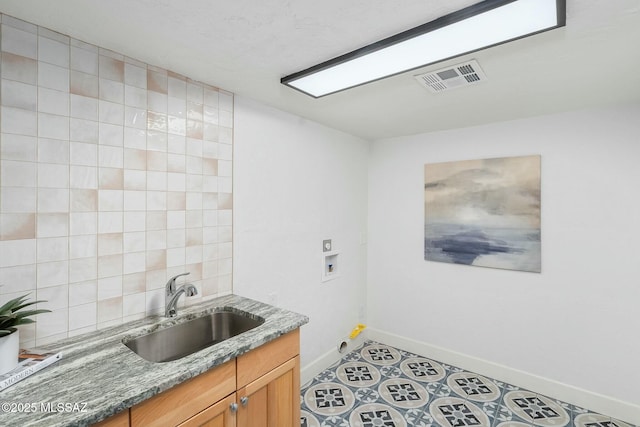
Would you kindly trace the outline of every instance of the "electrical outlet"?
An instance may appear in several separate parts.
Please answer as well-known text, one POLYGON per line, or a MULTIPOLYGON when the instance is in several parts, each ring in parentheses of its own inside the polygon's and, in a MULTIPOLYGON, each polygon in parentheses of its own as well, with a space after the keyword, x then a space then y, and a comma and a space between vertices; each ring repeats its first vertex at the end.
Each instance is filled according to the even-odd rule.
POLYGON ((328 240, 323 240, 323 252, 327 252, 332 250, 332 240, 330 239, 326 239, 328 240))

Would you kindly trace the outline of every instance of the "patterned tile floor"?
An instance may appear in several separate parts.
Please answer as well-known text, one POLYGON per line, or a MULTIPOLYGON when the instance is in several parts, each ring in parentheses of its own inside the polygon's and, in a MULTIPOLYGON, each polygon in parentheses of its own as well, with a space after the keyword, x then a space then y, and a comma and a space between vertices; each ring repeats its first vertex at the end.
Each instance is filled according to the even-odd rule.
POLYGON ((347 354, 337 363, 317 376, 301 389, 301 427, 462 427, 467 426, 496 427, 549 427, 564 426, 587 427, 631 427, 629 424, 501 382, 389 346, 368 340, 363 346, 347 354))

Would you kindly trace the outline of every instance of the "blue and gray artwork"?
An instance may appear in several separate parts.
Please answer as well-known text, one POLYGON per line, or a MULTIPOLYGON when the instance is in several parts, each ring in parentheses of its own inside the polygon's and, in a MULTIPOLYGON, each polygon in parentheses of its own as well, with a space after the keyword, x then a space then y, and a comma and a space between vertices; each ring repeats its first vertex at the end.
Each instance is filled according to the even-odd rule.
POLYGON ((540 156, 519 157, 477 160, 430 164, 425 164, 425 239, 424 248, 425 260, 534 272, 541 272, 540 237, 540 156))

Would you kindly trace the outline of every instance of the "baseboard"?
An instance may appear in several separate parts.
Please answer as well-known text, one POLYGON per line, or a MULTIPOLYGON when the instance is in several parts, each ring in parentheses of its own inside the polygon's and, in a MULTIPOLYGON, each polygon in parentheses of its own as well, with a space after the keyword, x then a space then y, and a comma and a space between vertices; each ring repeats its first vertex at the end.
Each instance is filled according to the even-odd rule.
POLYGON ((502 365, 401 336, 373 328, 367 328, 364 332, 366 338, 405 350, 499 380, 572 404, 636 425, 640 425, 640 406, 602 395, 502 365))
POLYGON ((346 348, 341 354, 338 350, 338 343, 336 346, 319 357, 301 368, 301 384, 303 385, 310 381, 321 372, 340 360, 343 356, 345 354, 362 345, 367 336, 362 333, 352 340, 347 338, 343 339, 348 343, 346 348))

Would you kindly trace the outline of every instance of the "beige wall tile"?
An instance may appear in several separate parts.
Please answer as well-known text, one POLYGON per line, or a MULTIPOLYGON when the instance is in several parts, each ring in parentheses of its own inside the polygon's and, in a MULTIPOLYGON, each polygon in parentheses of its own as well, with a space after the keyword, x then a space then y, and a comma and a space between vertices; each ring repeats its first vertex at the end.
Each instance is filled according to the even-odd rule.
POLYGON ((141 273, 125 274, 123 277, 123 295, 127 295, 139 293, 144 293, 146 289, 146 272, 139 272, 141 273))
POLYGON ((36 187, 37 183, 37 166, 35 163, 4 160, 0 161, 0 179, 3 187, 36 187))
POLYGON ((1 212, 6 213, 31 213, 36 211, 37 192, 36 188, 4 187, 3 186, 0 201, 1 212))
MULTIPOLYGON (((42 344, 162 311, 164 303, 164 287, 168 276, 191 270, 190 281, 209 297, 230 288, 231 227, 232 95, 177 74, 2 14, 0 62, 1 93, 0 108, 0 252, 0 298, 37 290, 38 298, 46 298, 54 312, 43 316, 37 326, 26 326, 23 343, 42 344), (226 193, 219 202, 225 210, 218 212, 218 192, 226 193)), ((194 297, 189 303, 202 300, 194 297)))
POLYGON ((143 292, 139 293, 132 294, 123 296, 123 316, 131 316, 140 313, 144 314, 146 309, 146 294, 143 292))
MULTIPOLYGON (((86 235, 73 235, 69 237, 69 251, 70 259, 73 259, 97 256, 97 234, 94 233, 86 235)), ((93 218, 96 218, 96 214, 92 213, 93 218)))
POLYGON ((34 163, 37 159, 37 138, 30 136, 10 134, 5 133, 0 136, 1 140, 0 145, 0 158, 6 160, 30 161, 34 163))
POLYGON ((106 56, 100 55, 99 60, 99 74, 101 78, 113 80, 119 82, 124 82, 124 72, 125 68, 124 61, 106 56))
MULTIPOLYGON (((119 168, 123 168, 124 162, 123 158, 124 156, 124 152, 122 147, 104 145, 100 144, 98 152, 98 165, 102 167, 119 168)), ((103 135, 109 132, 103 127, 104 130, 103 135)), ((103 137, 106 139, 106 136, 103 137)))
POLYGON ((99 80, 97 75, 89 74, 81 71, 71 70, 70 73, 70 93, 76 95, 85 97, 98 98, 99 94, 99 80))
POLYGON ((22 294, 33 291, 35 290, 37 281, 36 276, 36 264, 34 264, 15 266, 0 268, 0 281, 3 285, 1 289, 3 294, 17 293, 22 294))
POLYGON ((45 63, 38 61, 38 86, 68 92, 70 91, 70 73, 68 68, 45 63))
MULTIPOLYGON (((98 166, 97 165, 98 146, 94 143, 74 142, 70 142, 70 165, 98 166)), ((71 119, 72 129, 74 121, 80 121, 77 119, 71 119)), ((97 140, 97 132, 96 134, 96 142, 97 140)))
POLYGON ((37 59, 37 36, 30 32, 8 25, 6 22, 2 24, 2 51, 34 59, 37 59))
POLYGON ((125 83, 132 86, 146 90, 147 84, 147 72, 146 68, 134 65, 129 63, 125 63, 124 68, 124 73, 125 83))
POLYGON ((69 189, 47 188, 39 188, 38 191, 37 208, 39 213, 52 213, 69 212, 69 189))
POLYGON ((143 107, 126 106, 124 109, 124 126, 140 129, 142 130, 146 129, 147 123, 147 111, 144 105, 143 107))
MULTIPOLYGON (((68 39, 64 42, 47 37, 40 36, 38 39, 38 60, 44 62, 65 67, 69 67, 70 53, 69 43, 68 39)), ((47 32, 50 36, 56 34, 52 32, 47 32)))
POLYGON ((2 213, 0 216, 0 240, 11 240, 34 239, 36 236, 36 215, 33 213, 2 213))
POLYGON ((70 213, 37 213, 37 225, 36 234, 38 238, 55 237, 61 237, 68 236, 70 231, 69 223, 70 223, 70 213))
POLYGON ((146 232, 146 247, 147 251, 152 250, 167 249, 167 230, 163 229, 161 230, 152 230, 146 232))
POLYGON ((98 56, 97 52, 74 46, 70 46, 70 67, 71 69, 97 76, 98 74, 98 56))
POLYGON ((77 305, 69 308, 69 331, 80 329, 84 329, 97 323, 97 302, 92 302, 87 304, 77 305))
POLYGON ((166 283, 169 277, 173 277, 168 274, 167 270, 163 268, 164 269, 152 270, 147 269, 146 276, 145 287, 146 291, 157 289, 164 291, 165 289, 166 283))
POLYGON ((146 208, 146 191, 126 190, 124 192, 124 211, 144 211, 146 208))
POLYGON ((93 280, 89 281, 77 283, 73 283, 69 285, 69 303, 70 307, 95 302, 97 301, 97 281, 93 280))
MULTIPOLYGON (((107 146, 122 147, 124 143, 124 130, 122 125, 108 123, 106 122, 99 122, 99 129, 98 142, 102 147, 102 145, 107 146)), ((120 160, 119 166, 111 166, 114 167, 122 167, 122 154, 120 154, 120 160)))
POLYGON ((98 194, 97 190, 85 189, 71 189, 70 192, 70 212, 90 212, 98 210, 98 194))
POLYGON ((148 68, 147 75, 147 90, 157 92, 163 94, 168 94, 168 77, 166 72, 158 72, 148 68))
POLYGON ((48 139, 44 138, 38 138, 38 161, 42 163, 49 163, 60 164, 68 166, 70 158, 69 155, 69 142, 65 140, 48 139))
POLYGON ((1 129, 3 133, 21 134, 22 135, 37 136, 37 113, 33 111, 3 106, 1 109, 1 129))
POLYGON ((124 254, 123 259, 123 273, 126 274, 146 272, 146 256, 145 252, 137 252, 133 253, 128 253, 124 254))
POLYGON ((98 100, 94 98, 83 96, 71 94, 70 97, 70 113, 71 117, 97 121, 98 117, 98 100))
POLYGON ((98 277, 99 281, 98 286, 98 294, 100 298, 101 288, 100 279, 112 277, 120 277, 120 283, 123 272, 123 254, 118 254, 116 255, 98 256, 98 277))
POLYGON ((123 233, 111 233, 109 234, 102 234, 98 235, 98 256, 121 254, 123 253, 123 233))
POLYGON ((144 212, 139 212, 136 211, 132 212, 124 212, 124 224, 123 226, 124 232, 142 232, 146 230, 148 226, 147 217, 148 215, 144 212))
POLYGON ((38 289, 37 294, 38 300, 43 300, 47 302, 36 305, 39 309, 44 308, 51 310, 55 310, 66 309, 68 306, 68 296, 69 286, 66 284, 47 288, 38 289))
POLYGON ((39 163, 37 169, 38 178, 37 176, 38 187, 43 188, 54 188, 65 189, 69 188, 70 182, 70 169, 68 164, 59 164, 39 163))
POLYGON ((98 192, 98 204, 100 212, 114 212, 123 211, 123 190, 110 190, 100 189, 98 192))
POLYGON ((116 297, 99 301, 98 300, 97 307, 97 320, 98 324, 122 318, 122 296, 116 297))
MULTIPOLYGON (((124 107, 122 103, 119 103, 102 100, 99 100, 99 120, 101 123, 105 123, 117 125, 124 125, 124 107)), ((119 132, 122 130, 118 128, 119 132)))
POLYGON ((186 233, 184 228, 173 229, 167 230, 167 248, 184 248, 186 245, 186 233))
POLYGON ((16 81, 2 79, 1 92, 2 90, 2 97, 1 102, 3 106, 12 107, 32 111, 36 111, 38 106, 38 90, 37 86, 16 81))
POLYGON ((186 201, 187 199, 187 194, 183 192, 177 191, 167 192, 167 210, 171 211, 180 210, 185 210, 187 205, 186 201))
POLYGON ((69 261, 61 261, 42 263, 37 263, 37 289, 53 286, 68 284, 70 282, 68 281, 69 261))
POLYGON ((203 243, 203 231, 201 227, 196 228, 186 228, 186 246, 188 247, 197 246, 201 246, 203 243))
POLYGON ((123 233, 123 249, 124 253, 140 252, 144 252, 146 249, 146 232, 142 231, 136 232, 127 232, 123 233))
POLYGON ((109 233, 119 233, 123 232, 123 212, 98 212, 98 234, 109 233))
MULTIPOLYGON (((71 212, 69 215, 69 235, 72 236, 96 234, 98 229, 98 218, 96 212, 71 212)), ((39 217, 44 214, 39 214, 38 217, 39 217)))
POLYGON ((167 265, 166 262, 166 250, 147 250, 146 255, 146 261, 147 271, 154 270, 165 269, 167 265))
POLYGON ((1 70, 2 78, 12 80, 34 85, 37 84, 37 60, 25 56, 13 54, 5 51, 2 51, 2 63, 1 70))
POLYGON ((72 259, 69 262, 69 283, 93 283, 97 278, 97 257, 94 256, 86 258, 72 259))
MULTIPOLYGON (((124 102, 126 106, 136 107, 137 108, 146 110, 147 106, 147 91, 144 89, 134 86, 135 85, 126 84, 124 90, 125 100, 124 102)), ((144 121, 144 122, 146 126, 146 121, 144 121)))
POLYGON ((38 239, 37 246, 37 263, 55 261, 60 261, 69 259, 69 237, 58 237, 56 238, 48 238, 38 239))
POLYGON ((68 308, 55 310, 50 313, 39 314, 36 318, 36 342, 40 345, 46 343, 43 338, 54 337, 51 339, 58 339, 66 336, 68 329, 68 308))

